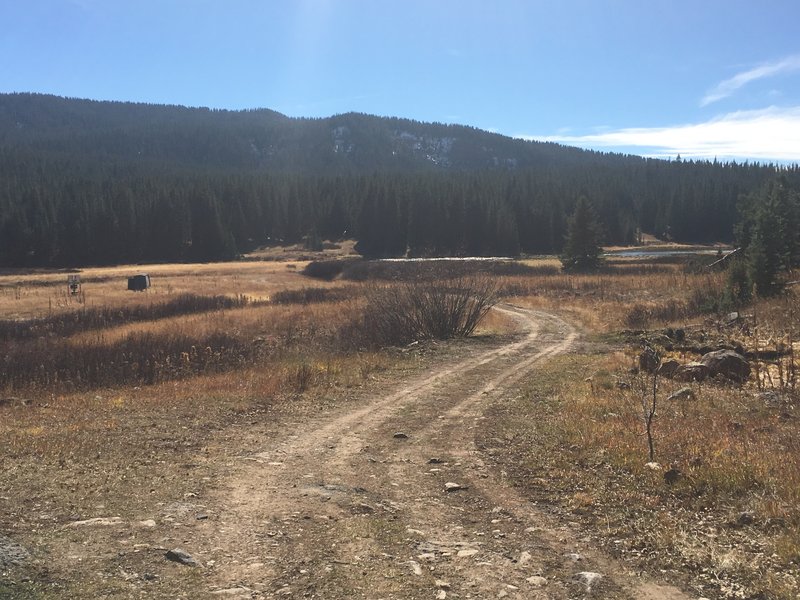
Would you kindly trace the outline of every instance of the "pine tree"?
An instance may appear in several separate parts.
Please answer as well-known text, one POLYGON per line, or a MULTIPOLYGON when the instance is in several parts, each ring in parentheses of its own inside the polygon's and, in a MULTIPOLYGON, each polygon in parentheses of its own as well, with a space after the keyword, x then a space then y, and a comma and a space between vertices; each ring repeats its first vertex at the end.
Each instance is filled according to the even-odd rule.
POLYGON ((564 270, 569 271, 587 271, 596 269, 601 261, 600 256, 602 249, 599 244, 600 240, 599 227, 591 205, 585 197, 581 196, 578 200, 575 210, 568 224, 567 238, 561 260, 564 270))
POLYGON ((745 245, 749 277, 752 281, 759 296, 773 296, 782 289, 781 274, 797 265, 797 258, 800 253, 800 238, 797 231, 800 226, 800 204, 797 193, 789 186, 785 179, 769 182, 760 192, 747 198, 749 205, 743 206, 743 218, 737 227, 737 234, 745 245))
POLYGON ((782 287, 779 280, 779 274, 782 270, 781 252, 782 248, 781 240, 778 234, 780 230, 778 215, 773 212, 774 206, 767 202, 758 212, 752 237, 747 249, 748 269, 748 274, 755 287, 757 296, 765 297, 774 295, 780 291, 782 287))

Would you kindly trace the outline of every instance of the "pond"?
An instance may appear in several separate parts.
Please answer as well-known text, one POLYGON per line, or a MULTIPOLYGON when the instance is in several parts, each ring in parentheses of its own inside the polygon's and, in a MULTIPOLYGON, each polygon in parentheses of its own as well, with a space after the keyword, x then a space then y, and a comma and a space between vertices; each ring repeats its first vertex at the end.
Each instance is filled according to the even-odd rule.
POLYGON ((621 250, 605 253, 601 256, 608 257, 623 257, 648 258, 674 256, 703 255, 718 255, 722 256, 730 252, 731 249, 727 248, 721 251, 718 249, 685 249, 656 248, 652 249, 621 250))

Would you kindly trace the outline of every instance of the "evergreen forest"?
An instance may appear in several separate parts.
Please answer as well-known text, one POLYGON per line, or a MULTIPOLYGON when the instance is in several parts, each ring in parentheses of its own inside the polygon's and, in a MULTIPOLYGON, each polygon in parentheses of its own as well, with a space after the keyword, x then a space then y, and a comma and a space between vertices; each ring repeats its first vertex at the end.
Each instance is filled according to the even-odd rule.
POLYGON ((800 189, 800 168, 789 166, 651 159, 514 139, 466 127, 348 113, 324 119, 294 119, 269 110, 230 111, 71 99, 35 94, 1 94, 0 99, 0 267, 77 266, 147 262, 226 260, 264 245, 350 237, 358 240, 357 249, 367 257, 412 256, 510 256, 561 252, 579 197, 591 203, 603 244, 632 244, 642 232, 682 242, 708 243, 758 239, 764 226, 748 210, 747 198, 755 198, 776 179, 787 189, 800 189))

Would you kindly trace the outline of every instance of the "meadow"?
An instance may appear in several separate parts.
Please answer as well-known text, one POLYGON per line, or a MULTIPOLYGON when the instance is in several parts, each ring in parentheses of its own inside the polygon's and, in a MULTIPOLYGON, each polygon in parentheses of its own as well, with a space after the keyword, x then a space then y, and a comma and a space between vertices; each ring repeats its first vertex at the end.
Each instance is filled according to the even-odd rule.
MULTIPOLYGON (((554 258, 460 266, 405 263, 352 263, 312 278, 303 273, 309 262, 287 253, 231 263, 81 269, 82 293, 68 294, 66 271, 0 273, 0 491, 0 531, 43 554, 65 524, 102 509, 121 515, 140 515, 171 498, 196 493, 214 479, 197 456, 240 453, 234 432, 257 421, 269 426, 271 415, 327 409, 353 400, 359 389, 390 385, 421 364, 446 356, 448 344, 392 346, 365 336, 365 319, 376 289, 396 289, 416 280, 446 286, 447 280, 478 271, 502 301, 553 312, 582 327, 581 345, 520 385, 519 396, 491 412, 478 438, 506 440, 492 456, 525 493, 584 526, 608 551, 648 570, 675 569, 689 586, 710 585, 722 597, 796 597, 800 557, 800 431, 795 354, 800 333, 796 286, 781 297, 745 307, 733 318, 724 297, 726 275, 683 260, 614 260, 595 274, 562 274, 554 258), (644 341, 658 347, 663 359, 692 360, 698 347, 740 346, 751 353, 752 377, 743 386, 716 380, 685 384, 640 372, 636 361, 644 341), (658 407, 653 425, 655 461, 648 458, 642 415, 655 384, 658 407), (127 292, 126 277, 146 270, 154 283, 147 292, 127 292), (668 394, 690 386, 694 399, 666 401, 668 394), (668 484, 664 473, 675 470, 681 477, 668 484)), ((59 598, 63 575, 16 575, 0 575, 0 592, 23 589, 59 598)), ((511 323, 491 311, 474 332, 480 338, 514 335, 511 323)))

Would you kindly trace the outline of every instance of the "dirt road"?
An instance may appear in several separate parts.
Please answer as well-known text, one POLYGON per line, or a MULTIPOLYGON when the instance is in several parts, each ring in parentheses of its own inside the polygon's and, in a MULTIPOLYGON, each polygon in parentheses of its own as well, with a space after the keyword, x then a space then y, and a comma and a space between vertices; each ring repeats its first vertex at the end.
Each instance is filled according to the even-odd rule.
POLYGON ((215 517, 198 523, 192 533, 193 547, 203 564, 212 597, 417 598, 609 598, 674 599, 689 598, 674 588, 649 582, 626 571, 624 566, 593 551, 589 540, 515 493, 504 481, 504 473, 484 464, 473 440, 485 407, 515 393, 515 384, 553 355, 569 351, 579 335, 571 326, 553 315, 504 305, 497 307, 518 322, 522 334, 505 346, 472 351, 472 355, 435 368, 398 387, 339 412, 318 415, 300 423, 287 423, 280 434, 259 442, 260 450, 231 462, 208 505, 215 517))

